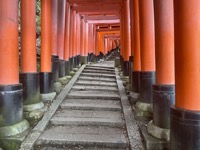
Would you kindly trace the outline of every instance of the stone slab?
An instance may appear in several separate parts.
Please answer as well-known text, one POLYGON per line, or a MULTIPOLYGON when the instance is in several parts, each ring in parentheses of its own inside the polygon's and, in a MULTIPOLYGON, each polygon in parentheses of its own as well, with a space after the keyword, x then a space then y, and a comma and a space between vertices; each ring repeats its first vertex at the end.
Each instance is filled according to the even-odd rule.
POLYGON ((141 124, 139 125, 143 138, 144 138, 144 142, 146 147, 146 150, 170 150, 170 145, 169 141, 159 139, 154 137, 147 132, 147 129, 145 124, 141 124))
POLYGON ((130 150, 127 148, 108 148, 98 147, 84 146, 79 145, 75 146, 62 146, 62 148, 58 147, 48 146, 41 147, 37 147, 33 150, 87 150, 85 149, 90 150, 130 150))
POLYGON ((109 100, 91 100, 87 99, 89 100, 75 99, 65 99, 61 105, 61 108, 69 109, 73 109, 90 110, 121 110, 120 102, 119 101, 109 100))
POLYGON ((115 71, 113 67, 109 68, 108 67, 104 67, 90 66, 86 66, 85 69, 88 69, 99 70, 112 71, 114 72, 115 71))
POLYGON ((119 100, 119 96, 118 93, 114 92, 97 91, 93 92, 95 91, 72 91, 68 94, 67 98, 70 99, 68 98, 73 98, 88 99, 102 99, 115 100, 119 100))
POLYGON ((98 73, 84 73, 80 74, 83 76, 96 77, 102 77, 111 78, 115 78, 115 75, 107 74, 100 73, 102 74, 98 73))
POLYGON ((92 147, 99 146, 117 148, 127 148, 128 144, 125 135, 123 134, 124 130, 117 128, 105 127, 99 126, 101 127, 93 126, 52 126, 47 130, 45 131, 38 141, 37 144, 42 145, 64 145, 62 146, 69 145, 81 145, 94 146, 92 147))
POLYGON ((99 73, 103 74, 101 73, 108 74, 115 74, 115 72, 113 71, 100 70, 98 69, 99 70, 88 69, 84 69, 83 72, 86 73, 99 73))
POLYGON ((76 85, 74 86, 73 86, 72 90, 75 91, 106 91, 117 92, 118 91, 117 87, 103 86, 92 86, 86 85, 88 86, 82 85, 76 85))
POLYGON ((88 81, 86 80, 93 81, 101 81, 112 82, 116 82, 116 79, 112 78, 96 77, 92 77, 84 76, 80 76, 79 79, 82 80, 88 81))
POLYGON ((87 81, 81 80, 79 79, 76 83, 76 85, 83 85, 98 86, 106 86, 113 87, 117 87, 117 84, 115 82, 111 82, 97 81, 87 81))
POLYGON ((113 111, 87 110, 72 110, 60 109, 60 110, 56 112, 56 113, 51 120, 51 124, 62 125, 99 125, 114 126, 119 127, 123 126, 123 121, 121 117, 121 111, 113 111))
MULTIPOLYGON (((124 116, 125 122, 126 127, 128 136, 130 143, 130 149, 133 150, 143 150, 145 149, 140 132, 139 133, 139 128, 136 120, 134 116, 134 114, 131 108, 131 106, 129 102, 128 98, 126 94, 125 87, 124 89, 123 83, 119 75, 116 76, 117 82, 117 83, 121 100, 122 108, 124 116)), ((117 68, 116 71, 117 72, 118 72, 117 68)))

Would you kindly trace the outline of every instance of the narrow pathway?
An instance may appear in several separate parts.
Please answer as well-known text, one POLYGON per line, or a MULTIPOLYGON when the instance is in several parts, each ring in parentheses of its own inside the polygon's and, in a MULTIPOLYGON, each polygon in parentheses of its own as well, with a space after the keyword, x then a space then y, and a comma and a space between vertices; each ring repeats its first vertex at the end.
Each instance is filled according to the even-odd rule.
POLYGON ((144 146, 137 123, 135 119, 123 85, 119 75, 118 69, 114 67, 114 61, 105 61, 99 63, 85 66, 84 64, 74 76, 57 97, 48 109, 41 121, 36 125, 22 143, 20 150, 144 150, 144 146))
POLYGON ((119 93, 116 81, 116 77, 114 67, 114 61, 106 62, 99 63, 95 65, 86 66, 71 90, 68 94, 65 99, 61 104, 60 107, 53 116, 50 121, 50 125, 44 132, 37 141, 37 149, 46 150, 61 149, 70 149, 74 150, 82 149, 115 150, 125 150, 129 149, 129 142, 127 137, 124 119, 121 106, 119 93))

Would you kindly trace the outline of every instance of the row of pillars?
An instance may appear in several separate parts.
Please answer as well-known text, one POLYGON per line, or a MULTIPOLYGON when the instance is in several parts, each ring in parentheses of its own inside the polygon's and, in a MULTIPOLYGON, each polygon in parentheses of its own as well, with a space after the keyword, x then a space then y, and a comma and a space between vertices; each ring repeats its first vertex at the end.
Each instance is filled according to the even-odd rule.
POLYGON ((170 140, 170 146, 171 150, 196 150, 200 149, 200 90, 200 36, 199 29, 200 31, 200 1, 198 0, 145 0, 132 0, 134 1, 125 0, 121 15, 121 63, 124 75, 130 75, 133 93, 139 93, 139 100, 136 104, 137 109, 148 112, 153 112, 153 120, 149 123, 147 128, 149 133, 158 138, 170 140), (158 129, 163 132, 157 133, 151 130, 158 129), (170 133, 170 138, 169 137, 165 135, 170 133), (166 134, 162 135, 164 131, 166 134))
MULTIPOLYGON (((21 0, 20 8, 21 18, 21 55, 19 58, 18 41, 18 0, 0 0, 0 80, 0 137, 12 136, 22 132, 29 128, 29 123, 24 119, 32 119, 27 117, 34 110, 38 116, 38 111, 43 109, 44 105, 40 96, 52 99, 56 96, 53 87, 54 82, 57 82, 59 78, 69 75, 72 70, 82 64, 92 61, 92 58, 98 61, 100 53, 99 44, 104 39, 97 39, 97 35, 101 32, 96 32, 96 25, 88 23, 85 18, 72 9, 68 1, 64 0, 41 0, 41 35, 40 66, 40 72, 37 72, 38 68, 37 62, 36 45, 36 0, 21 0)), ((109 52, 111 47, 107 45, 107 50, 104 51, 104 55, 109 52)))

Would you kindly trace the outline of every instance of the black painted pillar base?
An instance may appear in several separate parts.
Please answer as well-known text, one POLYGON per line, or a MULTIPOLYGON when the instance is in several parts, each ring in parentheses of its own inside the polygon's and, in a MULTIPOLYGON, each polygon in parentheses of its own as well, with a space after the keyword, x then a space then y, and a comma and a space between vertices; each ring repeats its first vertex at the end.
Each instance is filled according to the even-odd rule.
POLYGON ((24 84, 23 85, 23 104, 25 105, 29 105, 33 104, 40 103, 40 77, 39 73, 35 72, 37 73, 20 73, 20 83, 24 84))
POLYGON ((140 90, 139 88, 140 94, 140 102, 145 103, 152 104, 153 100, 152 102, 152 85, 155 84, 155 71, 141 71, 139 77, 139 84, 140 90))
POLYGON ((69 58, 70 70, 71 72, 73 69, 73 57, 69 58))
POLYGON ((169 129, 170 127, 170 107, 175 104, 175 86, 173 85, 153 85, 153 104, 153 121, 154 125, 155 125, 161 128, 169 129))
POLYGON ((200 148, 200 111, 193 111, 182 109, 175 107, 171 107, 170 112, 171 115, 170 120, 170 150, 199 150, 200 148))
POLYGON ((80 55, 77 55, 77 67, 79 67, 80 63, 80 55))
POLYGON ((65 76, 65 60, 61 60, 60 58, 59 63, 59 78, 61 78, 65 76))
POLYGON ((76 68, 77 66, 77 56, 74 56, 73 59, 73 68, 76 68))
POLYGON ((65 61, 65 76, 66 76, 70 74, 70 61, 65 61))
POLYGON ((81 56, 81 65, 89 63, 86 61, 88 61, 88 57, 86 56, 81 56))
POLYGON ((133 83, 132 82, 131 79, 132 81, 132 76, 133 66, 133 62, 134 58, 135 57, 131 56, 129 58, 129 78, 131 82, 129 83, 133 83))
POLYGON ((125 76, 129 76, 129 61, 123 61, 123 70, 122 68, 123 72, 124 77, 125 76))
POLYGON ((132 77, 131 81, 132 87, 132 91, 136 93, 139 93, 139 81, 140 71, 134 71, 133 70, 132 75, 131 79, 132 77))
POLYGON ((120 65, 122 69, 123 63, 123 58, 121 54, 120 57, 120 65))
POLYGON ((57 82, 57 81, 59 77, 59 62, 60 64, 58 57, 59 56, 54 56, 53 54, 52 59, 52 67, 53 77, 53 81, 56 82, 57 82))
POLYGON ((53 79, 52 81, 53 77, 53 73, 49 72, 41 72, 40 75, 40 93, 42 94, 46 94, 54 92, 53 91, 53 79))
POLYGON ((21 133, 29 128, 29 125, 27 121, 23 119, 23 95, 22 84, 14 84, 12 85, 0 85, 0 119, 0 137, 6 137, 15 135, 21 133))

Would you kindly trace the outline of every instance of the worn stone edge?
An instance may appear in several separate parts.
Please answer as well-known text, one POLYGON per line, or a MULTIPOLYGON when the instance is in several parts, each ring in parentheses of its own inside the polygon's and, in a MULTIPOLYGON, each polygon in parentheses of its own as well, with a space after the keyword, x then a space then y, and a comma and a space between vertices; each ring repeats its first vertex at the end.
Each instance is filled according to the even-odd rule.
POLYGON ((20 149, 18 150, 33 150, 34 146, 35 143, 45 129, 48 125, 50 120, 63 101, 64 99, 67 95, 80 75, 84 69, 86 65, 82 65, 82 66, 76 73, 73 77, 64 88, 54 101, 47 111, 44 115, 42 119, 35 127, 32 131, 25 139, 22 143, 20 149))
POLYGON ((141 135, 139 129, 139 127, 132 111, 132 109, 127 97, 123 83, 118 73, 119 72, 117 68, 115 68, 116 77, 117 85, 119 90, 119 94, 121 99, 122 108, 124 115, 124 116, 126 127, 131 150, 145 150, 144 145, 142 141, 141 135))

